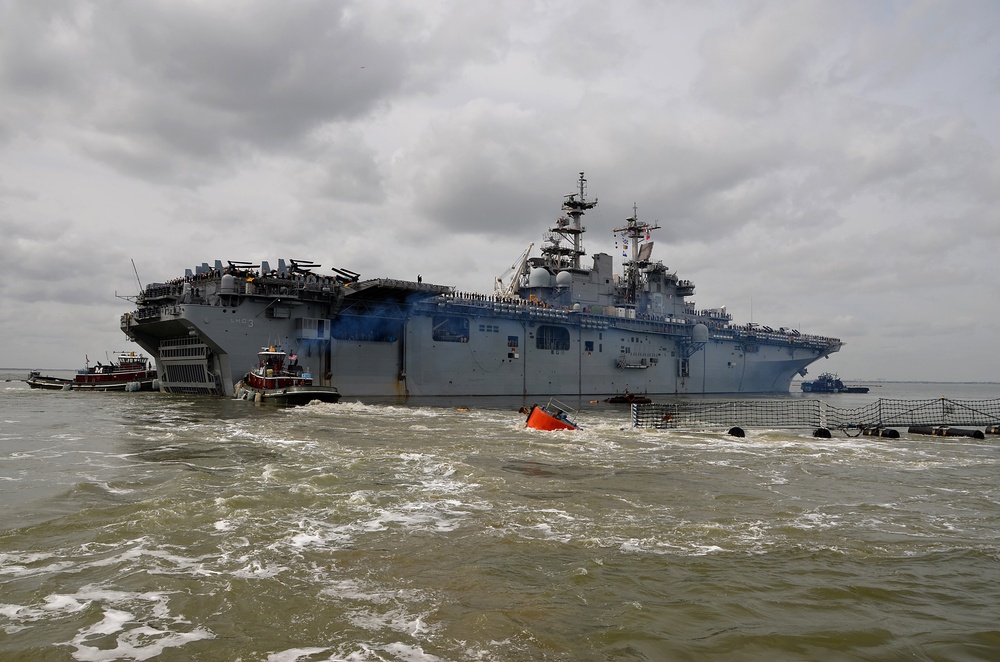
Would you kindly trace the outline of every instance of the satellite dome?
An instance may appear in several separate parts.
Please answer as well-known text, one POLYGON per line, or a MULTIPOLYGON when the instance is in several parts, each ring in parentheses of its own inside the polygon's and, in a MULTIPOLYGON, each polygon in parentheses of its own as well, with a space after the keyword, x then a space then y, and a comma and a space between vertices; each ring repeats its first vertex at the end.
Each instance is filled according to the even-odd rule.
POLYGON ((539 267, 532 269, 529 274, 528 283, 529 288, 547 288, 552 286, 551 274, 546 269, 539 267))
POLYGON ((571 285, 573 280, 572 272, 567 271, 560 271, 556 276, 556 285, 562 287, 567 287, 571 285))

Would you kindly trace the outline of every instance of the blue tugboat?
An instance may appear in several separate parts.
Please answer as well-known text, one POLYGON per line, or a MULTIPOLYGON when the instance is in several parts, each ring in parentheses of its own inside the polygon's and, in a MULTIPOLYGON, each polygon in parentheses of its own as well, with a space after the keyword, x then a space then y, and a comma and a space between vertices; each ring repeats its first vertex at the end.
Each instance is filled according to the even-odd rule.
POLYGON ((870 388, 863 386, 847 386, 837 375, 830 373, 822 373, 816 380, 812 381, 802 382, 801 386, 802 392, 823 393, 868 393, 870 388))

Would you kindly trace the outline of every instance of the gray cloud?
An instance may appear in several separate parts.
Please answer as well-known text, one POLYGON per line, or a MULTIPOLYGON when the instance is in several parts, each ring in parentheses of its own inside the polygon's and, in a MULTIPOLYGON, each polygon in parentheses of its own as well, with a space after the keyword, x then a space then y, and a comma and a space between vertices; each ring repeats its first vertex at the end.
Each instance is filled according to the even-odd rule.
POLYGON ((204 260, 306 258, 376 276, 415 277, 481 291, 560 215, 560 202, 583 170, 600 205, 587 216, 586 250, 615 253, 612 231, 637 206, 641 218, 661 223, 655 255, 696 283, 698 306, 728 305, 734 316, 843 337, 848 344, 833 370, 856 377, 988 379, 999 371, 986 329, 998 322, 990 304, 1000 292, 988 272, 1000 231, 998 102, 1000 9, 993 2, 848 2, 624 3, 296 2, 285 6, 267 2, 0 2, 0 230, 0 260, 14 272, 0 283, 7 364, 38 351, 33 328, 70 314, 84 320, 58 342, 62 365, 121 343, 117 319, 129 306, 114 295, 135 292, 134 257, 143 281, 170 279, 204 260), (31 305, 31 322, 8 313, 31 305))

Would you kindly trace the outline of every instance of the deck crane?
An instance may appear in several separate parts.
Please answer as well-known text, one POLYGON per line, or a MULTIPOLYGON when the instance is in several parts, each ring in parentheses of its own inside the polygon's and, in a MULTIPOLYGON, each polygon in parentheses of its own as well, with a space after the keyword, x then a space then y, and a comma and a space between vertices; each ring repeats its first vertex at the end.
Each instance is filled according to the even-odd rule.
POLYGON ((499 298, 516 298, 519 285, 520 278, 525 271, 526 264, 530 253, 534 245, 532 241, 518 259, 500 276, 496 280, 494 284, 494 289, 495 295, 499 298), (503 280, 509 277, 509 282, 505 285, 503 280))

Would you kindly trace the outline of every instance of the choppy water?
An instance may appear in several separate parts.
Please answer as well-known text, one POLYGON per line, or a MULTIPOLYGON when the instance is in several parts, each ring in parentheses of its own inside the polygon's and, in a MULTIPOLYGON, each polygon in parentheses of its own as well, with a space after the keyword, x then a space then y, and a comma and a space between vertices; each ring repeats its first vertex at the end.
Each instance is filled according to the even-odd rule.
MULTIPOLYGON (((275 660, 772 660, 994 660, 1000 658, 1000 486, 1000 438, 813 439, 808 431, 750 430, 746 440, 717 433, 631 430, 626 408, 587 406, 580 412, 581 432, 543 433, 524 429, 516 404, 465 403, 471 408, 343 403, 284 410, 213 398, 31 391, 17 382, 0 385, 0 437, 0 660, 275 660)), ((997 398, 1000 385, 886 385, 866 396, 839 396, 841 404, 895 397, 997 398)))

